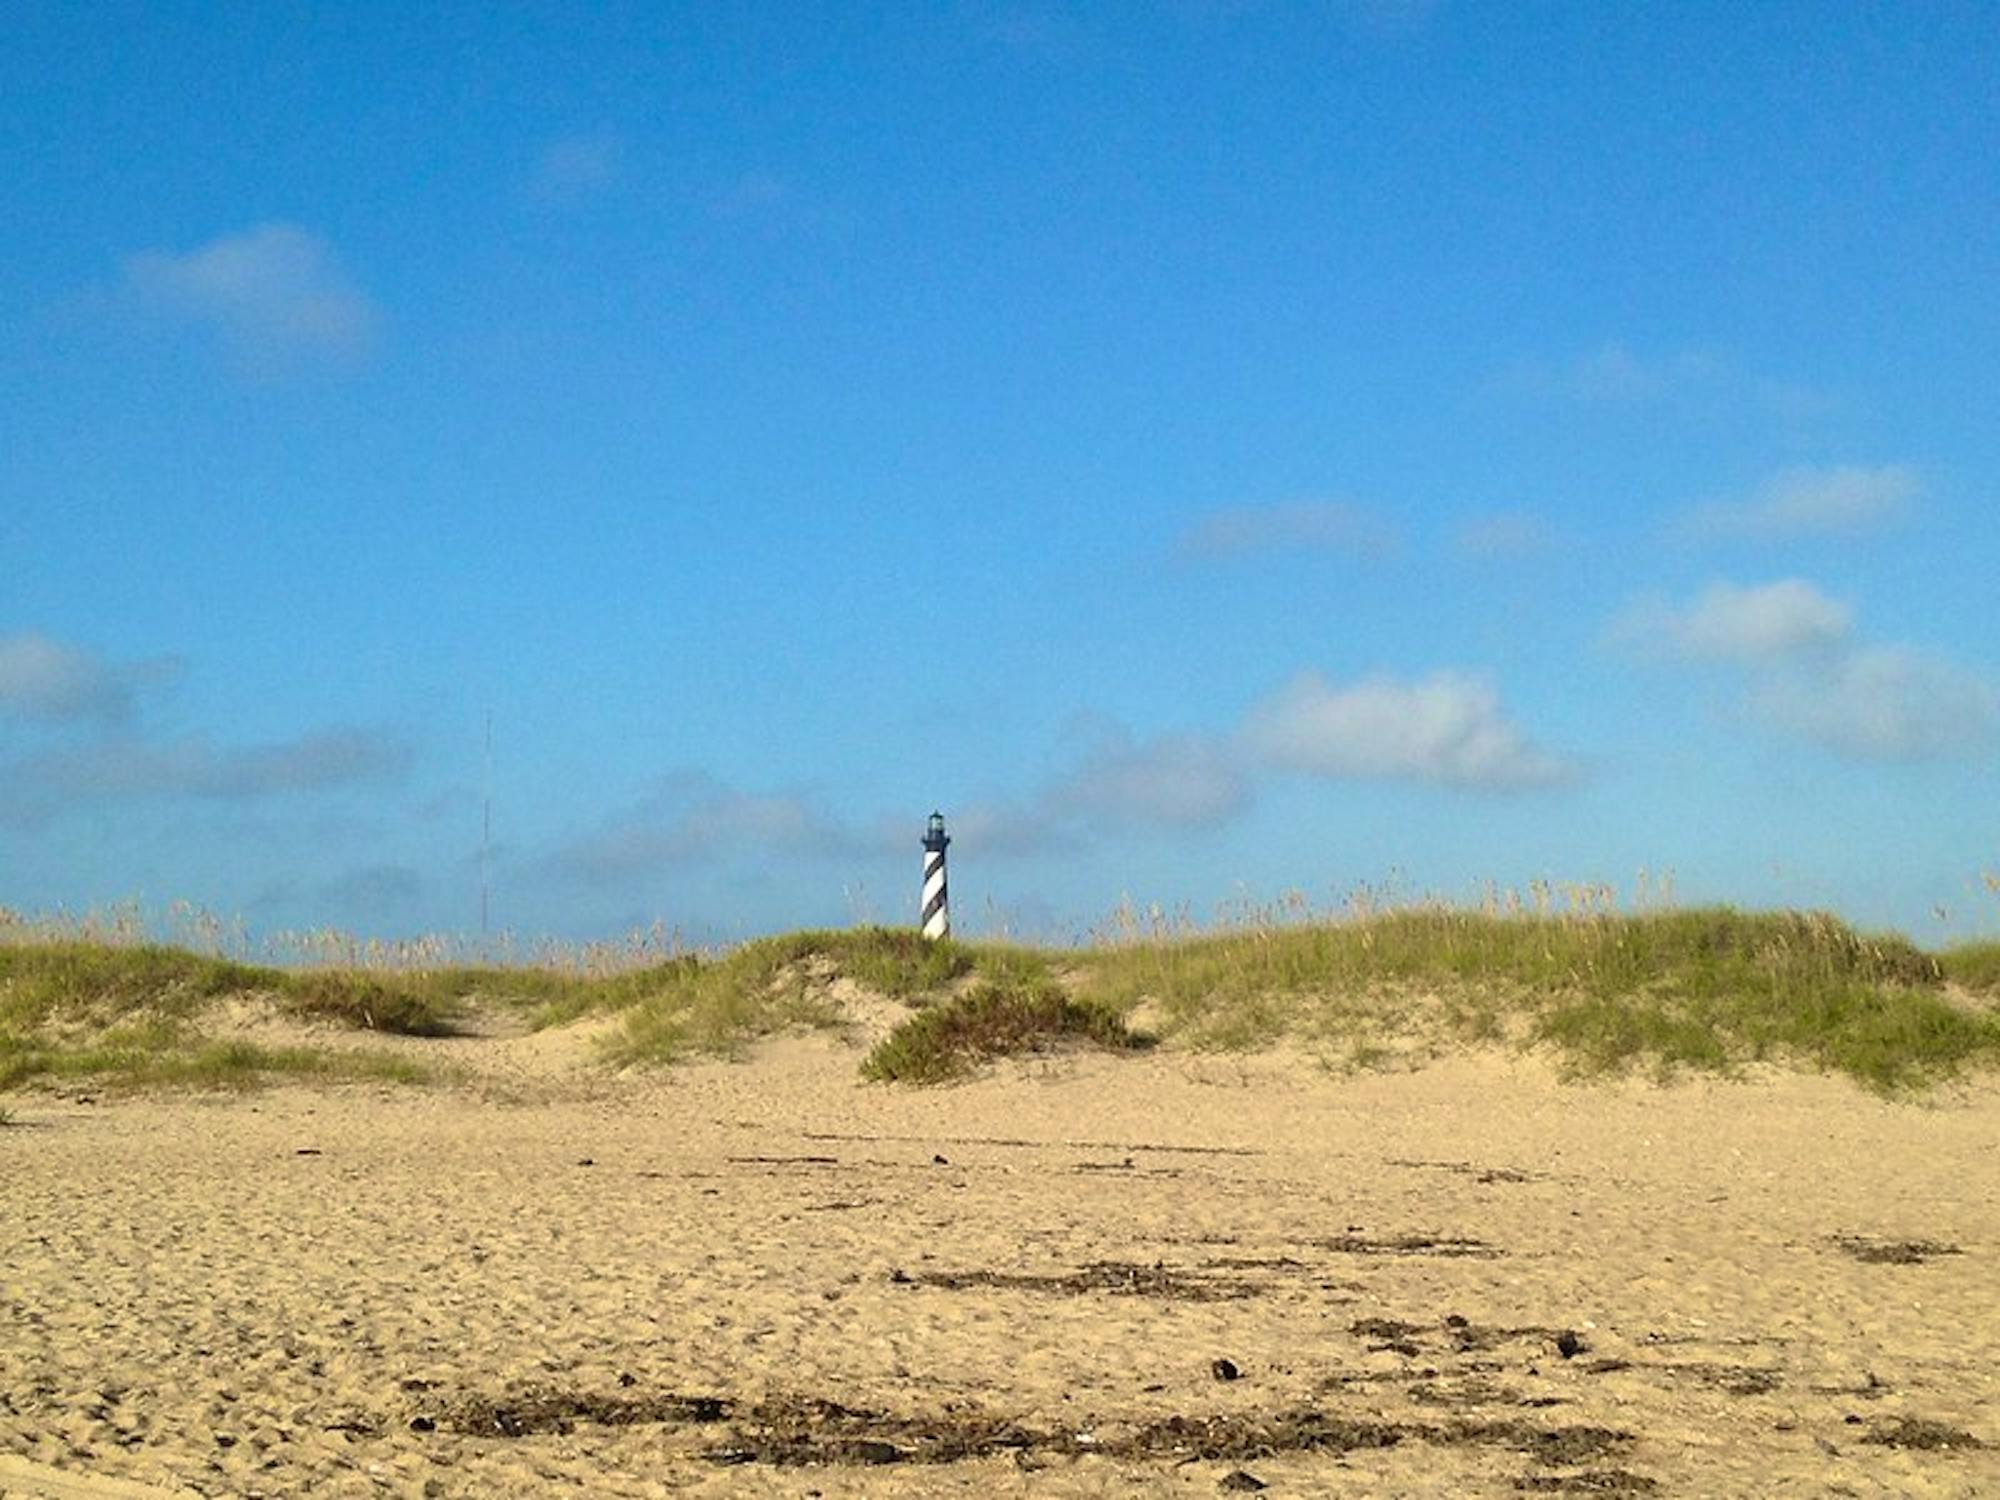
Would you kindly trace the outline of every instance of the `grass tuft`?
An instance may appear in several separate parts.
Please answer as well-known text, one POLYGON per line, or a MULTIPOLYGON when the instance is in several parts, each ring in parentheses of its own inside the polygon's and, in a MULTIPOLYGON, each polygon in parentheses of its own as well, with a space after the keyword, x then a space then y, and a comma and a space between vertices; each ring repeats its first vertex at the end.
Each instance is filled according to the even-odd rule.
POLYGON ((983 983, 960 998, 921 1010, 906 1020, 872 1050, 860 1067, 864 1079, 936 1085, 963 1077, 987 1060, 1081 1043, 1116 1050, 1141 1045, 1117 1013, 1102 1005, 1073 999, 1051 980, 1025 983, 983 983))
POLYGON ((2000 942, 1989 941, 1962 944, 1946 949, 1939 957, 1945 976, 1968 989, 1987 996, 2000 997, 2000 942))
POLYGON ((395 975, 332 971, 282 975, 281 1002, 283 1010, 302 1019, 330 1021, 352 1028, 415 1036, 451 1035, 465 996, 438 982, 455 976, 395 975))

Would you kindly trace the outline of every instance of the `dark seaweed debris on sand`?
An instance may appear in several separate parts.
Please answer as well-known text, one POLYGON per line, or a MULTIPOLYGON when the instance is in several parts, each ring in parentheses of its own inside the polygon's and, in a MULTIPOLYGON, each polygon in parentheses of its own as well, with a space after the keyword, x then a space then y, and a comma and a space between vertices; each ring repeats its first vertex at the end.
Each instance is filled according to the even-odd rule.
POLYGON ((1883 1240, 1854 1235, 1834 1236, 1833 1243, 1855 1259, 1867 1264, 1891 1264, 1906 1265, 1921 1264, 1934 1257, 1961 1255, 1962 1251, 1957 1245, 1929 1240, 1883 1240))
POLYGON ((934 1414, 899 1415, 811 1397, 779 1396, 749 1403, 722 1396, 673 1393, 598 1393, 537 1386, 499 1397, 472 1395, 428 1405, 418 1419, 475 1436, 518 1438, 547 1433, 568 1434, 581 1424, 620 1426, 638 1423, 723 1429, 701 1456, 721 1464, 810 1465, 945 1464, 1006 1452, 1075 1457, 1094 1455, 1130 1461, 1163 1460, 1241 1463, 1286 1453, 1344 1453, 1392 1448, 1410 1441, 1445 1447, 1490 1447, 1517 1452, 1543 1468, 1579 1468, 1628 1449, 1637 1439, 1629 1432, 1589 1425, 1543 1427, 1519 1420, 1418 1423, 1351 1417, 1313 1407, 1249 1414, 1176 1415, 1119 1431, 1047 1430, 965 1406, 950 1406, 934 1414))
POLYGON ((1970 1451, 1984 1449, 1987 1445, 1970 1433, 1943 1423, 1921 1418, 1905 1416, 1877 1425, 1861 1440, 1866 1443, 1896 1448, 1936 1451, 1970 1451))

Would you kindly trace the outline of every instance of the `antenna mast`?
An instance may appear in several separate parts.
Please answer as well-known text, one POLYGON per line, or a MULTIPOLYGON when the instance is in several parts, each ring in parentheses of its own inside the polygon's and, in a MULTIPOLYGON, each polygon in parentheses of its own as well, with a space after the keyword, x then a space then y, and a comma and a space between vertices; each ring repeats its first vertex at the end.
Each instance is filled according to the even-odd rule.
POLYGON ((490 708, 485 715, 482 780, 482 824, 479 860, 480 880, 480 931, 482 938, 487 935, 489 928, 489 861, 491 818, 492 752, 492 714, 490 708))

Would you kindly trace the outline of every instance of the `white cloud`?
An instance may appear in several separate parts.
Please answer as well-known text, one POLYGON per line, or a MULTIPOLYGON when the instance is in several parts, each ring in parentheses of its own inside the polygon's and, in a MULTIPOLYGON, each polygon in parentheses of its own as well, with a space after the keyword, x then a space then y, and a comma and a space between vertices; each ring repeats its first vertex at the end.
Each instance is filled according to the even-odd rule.
POLYGON ((1496 690, 1481 679, 1444 671, 1411 683, 1377 675, 1341 689, 1308 671, 1251 712, 1243 728, 1242 741, 1255 758, 1274 767, 1330 778, 1406 779, 1465 788, 1501 790, 1547 785, 1574 778, 1573 765, 1534 746, 1503 713, 1496 690))
POLYGON ((169 799, 187 797, 223 800, 247 800, 397 778, 407 770, 413 757, 407 747, 392 737, 364 730, 334 728, 263 746, 218 748, 198 734, 163 740, 122 736, 25 757, 0 768, 0 820, 31 824, 62 813, 125 799, 169 799))
POLYGON ((1221 744, 1199 735, 1168 735, 1142 744, 1119 732, 1099 744, 1075 769, 1050 787, 1042 799, 1052 815, 1086 815, 1093 820, 1128 826, 1161 827, 1214 827, 1237 816, 1248 804, 1250 792, 1243 770, 1221 744))
POLYGON ((137 688, 167 681, 179 673, 179 662, 170 656, 116 665, 85 649, 32 632, 0 638, 0 717, 11 716, 55 724, 92 720, 116 721, 129 715, 137 688))
POLYGON ((1684 608, 1652 601, 1632 608, 1611 627, 1610 639, 1643 655, 1687 660, 1752 663, 1830 649, 1844 643, 1852 630, 1852 607, 1828 597, 1806 580, 1788 579, 1748 588, 1721 581, 1711 585, 1684 608))
POLYGON ((212 330, 232 357, 255 369, 269 372, 306 358, 348 360, 367 352, 383 320, 373 302, 349 279, 327 242, 295 224, 269 223, 217 239, 184 254, 150 250, 127 257, 123 269, 125 290, 140 307, 167 320, 212 330))
POLYGON ((1298 501, 1259 506, 1228 507, 1216 510, 1192 524, 1178 537, 1173 551, 1184 560, 1212 561, 1271 551, 1331 550, 1376 557, 1393 549, 1396 537, 1392 526, 1376 512, 1352 503, 1336 501, 1298 501))
POLYGON ((551 202, 577 201, 609 186, 615 181, 620 171, 621 144, 615 133, 608 131, 568 134, 549 143, 538 155, 528 179, 532 193, 551 202))
POLYGON ((551 860, 559 870, 589 881, 613 881, 644 872, 719 861, 733 853, 778 850, 803 855, 838 856, 879 853, 879 840, 846 825, 798 795, 747 793, 699 772, 681 772, 664 778, 639 801, 605 819, 599 827, 559 847, 551 860))
POLYGON ((1859 648, 1819 667, 1771 675, 1752 686, 1749 700, 1755 715, 1774 728, 1810 740, 1851 759, 1889 761, 1943 758, 1979 748, 1991 740, 2000 721, 2000 696, 1990 684, 1945 662, 1902 646, 1859 648))
POLYGON ((1843 465, 1827 467, 1792 467, 1775 474, 1743 501, 1715 503, 1694 508, 1686 517, 1686 529, 1700 538, 1782 539, 1815 535, 1850 536, 1885 527, 1905 518, 1921 488, 1919 476, 1909 465, 1863 466, 1843 465))
POLYGON ((1813 742, 1851 760, 1886 761, 1938 758, 1976 749, 1991 739, 2000 720, 2000 694, 1981 678, 1906 645, 1862 645, 1853 640, 1854 610, 1804 580, 1791 579, 1760 586, 1712 585, 1685 608, 1652 601, 1629 610, 1606 632, 1611 641, 1652 657, 1692 663, 1719 663, 1738 669, 1733 688, 1750 719, 1784 735, 1813 742))
MULTIPOLYGON (((1236 818, 1249 807, 1254 791, 1248 769, 1228 739, 1192 733, 1137 740, 1119 726, 1095 718, 1089 726, 1094 738, 1075 764, 1045 780, 1025 798, 975 802, 952 812, 953 835, 991 855, 1030 856, 1075 849, 1097 833, 1189 830, 1218 826, 1236 818)), ((910 835, 902 820, 881 819, 879 846, 900 851, 910 835)))
MULTIPOLYGON (((1076 820, 1059 820, 1046 807, 987 802, 974 804, 953 813, 949 822, 954 837, 986 854, 1017 857, 1037 855, 1072 848, 1078 843, 1076 820)), ((899 838, 908 838, 901 822, 896 825, 899 838)))
MULTIPOLYGON (((947 808, 953 837, 991 857, 1050 854, 1078 847, 1103 831, 1180 831, 1219 827, 1250 808, 1260 775, 1277 769, 1340 778, 1401 778, 1465 788, 1511 790, 1573 779, 1573 766, 1532 746, 1504 716, 1492 688, 1474 679, 1444 673, 1409 685, 1378 677, 1338 692, 1309 672, 1251 714, 1242 728, 1226 735, 1168 734, 1145 740, 1099 721, 1094 742, 1072 766, 1021 797, 947 808)), ((914 857, 917 824, 899 813, 853 823, 798 795, 746 793, 699 771, 665 777, 647 795, 555 849, 544 863, 556 873, 587 883, 612 884, 645 874, 779 852, 815 858, 861 860, 914 857)))
POLYGON ((250 797, 314 790, 400 776, 413 759, 409 748, 391 736, 368 730, 340 728, 312 732, 281 743, 208 752, 199 755, 182 783, 168 788, 223 798, 250 797))

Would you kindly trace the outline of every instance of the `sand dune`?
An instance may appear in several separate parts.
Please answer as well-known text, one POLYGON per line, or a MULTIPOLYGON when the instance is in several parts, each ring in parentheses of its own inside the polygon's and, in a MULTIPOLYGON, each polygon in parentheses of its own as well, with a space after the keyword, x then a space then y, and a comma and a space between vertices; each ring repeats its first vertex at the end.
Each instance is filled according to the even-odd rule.
POLYGON ((917 1092, 856 1083, 856 1050, 821 1037, 774 1043, 746 1062, 604 1079, 570 1038, 494 1036, 454 1043, 466 1082, 433 1090, 285 1089, 234 1099, 19 1096, 0 1139, 0 1495, 1210 1495, 1262 1482, 1272 1494, 2000 1495, 2000 1090, 1986 1084, 1921 1105, 1885 1102, 1834 1079, 1775 1075, 1748 1083, 1566 1085, 1529 1059, 1469 1054, 1412 1074, 1333 1076, 1298 1058, 1078 1057, 1008 1066, 962 1088, 917 1092))

